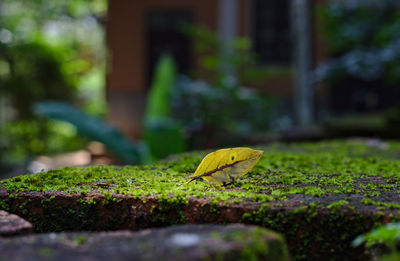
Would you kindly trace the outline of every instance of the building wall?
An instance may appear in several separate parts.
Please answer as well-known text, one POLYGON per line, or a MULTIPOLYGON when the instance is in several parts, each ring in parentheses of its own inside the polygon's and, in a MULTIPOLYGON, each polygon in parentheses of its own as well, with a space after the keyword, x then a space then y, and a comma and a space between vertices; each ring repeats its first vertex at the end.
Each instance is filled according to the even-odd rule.
MULTIPOLYGON (((147 59, 146 15, 153 10, 190 9, 193 15, 194 24, 203 26, 214 31, 218 31, 218 0, 122 0, 111 0, 109 4, 107 27, 107 43, 109 54, 108 61, 107 84, 106 92, 109 105, 109 122, 120 129, 126 134, 133 138, 139 138, 141 134, 142 121, 148 88, 147 83, 148 68, 147 59)), ((286 97, 291 97, 293 93, 293 77, 281 76, 273 76, 262 82, 252 82, 246 83, 270 94, 286 97)), ((240 36, 251 36, 252 5, 250 0, 239 0, 238 31, 240 36)), ((316 63, 322 56, 323 50, 320 49, 320 39, 314 39, 316 63)), ((192 68, 199 70, 198 62, 199 57, 194 56, 192 68)), ((323 0, 312 0, 316 3, 323 0)))
MULTIPOLYGON (((193 13, 195 24, 204 26, 212 30, 216 30, 216 21, 217 1, 213 0, 167 0, 113 0, 109 2, 109 8, 107 26, 107 42, 109 54, 108 60, 107 87, 107 97, 110 109, 109 114, 109 122, 121 129, 128 135, 134 138, 140 137, 140 135, 146 97, 146 79, 147 71, 146 56, 147 52, 146 48, 147 44, 146 39, 146 15, 152 10, 190 9, 193 13)), ((194 61, 196 65, 196 57, 194 61)))

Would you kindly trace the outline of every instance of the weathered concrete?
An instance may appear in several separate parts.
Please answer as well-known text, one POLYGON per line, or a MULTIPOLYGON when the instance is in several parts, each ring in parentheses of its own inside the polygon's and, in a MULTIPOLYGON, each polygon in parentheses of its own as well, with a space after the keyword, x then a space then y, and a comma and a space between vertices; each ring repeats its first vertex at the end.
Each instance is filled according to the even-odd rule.
POLYGON ((0 210, 0 236, 10 236, 22 234, 31 233, 33 232, 33 228, 32 224, 16 215, 8 213, 8 212, 0 210))
POLYGON ((159 229, 144 230, 139 232, 124 231, 92 233, 88 232, 76 233, 52 233, 18 237, 7 239, 0 239, 0 260, 12 260, 16 261, 28 260, 32 261, 41 260, 74 261, 83 260, 87 261, 96 260, 162 260, 166 261, 193 260, 260 260, 283 261, 289 260, 285 244, 281 236, 268 230, 252 226, 236 225, 223 226, 209 225, 182 225, 159 229))

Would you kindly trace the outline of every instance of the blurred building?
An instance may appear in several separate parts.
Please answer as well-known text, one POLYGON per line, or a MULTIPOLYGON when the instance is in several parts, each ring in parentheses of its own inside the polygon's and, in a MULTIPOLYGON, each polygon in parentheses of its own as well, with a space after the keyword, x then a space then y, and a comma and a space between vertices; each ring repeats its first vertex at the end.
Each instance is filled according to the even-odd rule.
MULTIPOLYGON (((177 63, 179 72, 188 73, 199 69, 199 57, 195 57, 192 40, 180 32, 181 25, 187 23, 197 26, 201 26, 217 32, 221 38, 235 36, 245 36, 250 38, 258 58, 258 66, 261 71, 288 71, 285 75, 271 73, 267 80, 261 82, 257 81, 248 84, 274 95, 290 99, 293 94, 293 74, 290 73, 292 69, 293 53, 291 33, 291 0, 268 1, 263 0, 128 0, 111 0, 109 4, 109 8, 107 28, 107 39, 110 56, 109 60, 107 80, 107 96, 110 110, 109 121, 132 137, 139 137, 140 133, 147 92, 150 86, 154 65, 160 55, 166 51, 172 54, 177 63)), ((312 51, 314 63, 323 57, 323 45, 319 44, 320 38, 314 29, 312 39, 313 47, 312 51)), ((322 0, 312 0, 311 9, 322 0)))

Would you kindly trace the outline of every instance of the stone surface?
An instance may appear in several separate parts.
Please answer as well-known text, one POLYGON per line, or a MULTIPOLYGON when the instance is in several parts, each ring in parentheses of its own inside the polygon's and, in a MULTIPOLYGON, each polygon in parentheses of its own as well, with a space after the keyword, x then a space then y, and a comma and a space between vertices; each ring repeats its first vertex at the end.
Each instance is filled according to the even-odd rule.
POLYGON ((127 231, 104 232, 58 233, 53 233, 16 237, 8 239, 0 239, 0 260, 12 260, 16 261, 23 260, 55 260, 59 261, 68 260, 83 260, 87 261, 96 260, 162 260, 166 261, 193 260, 260 260, 283 261, 289 260, 285 243, 281 236, 268 230, 252 226, 236 225, 223 226, 211 225, 182 225, 159 229, 144 230, 136 233, 127 231))
POLYGON ((29 233, 33 232, 33 228, 32 224, 23 219, 16 215, 8 213, 8 212, 0 210, 0 236, 10 236, 29 233))
POLYGON ((244 177, 225 187, 211 186, 201 181, 195 181, 187 185, 183 185, 192 175, 205 153, 192 153, 171 157, 167 160, 150 166, 129 166, 122 168, 111 166, 100 166, 88 168, 67 168, 29 176, 25 175, 0 182, 0 208, 16 214, 32 222, 37 232, 45 232, 71 230, 110 230, 127 229, 132 230, 186 223, 242 223, 259 225, 281 233, 286 237, 291 254, 295 260, 320 260, 328 256, 333 260, 363 260, 363 249, 350 247, 355 237, 368 231, 376 225, 399 220, 400 200, 400 143, 371 140, 352 139, 354 140, 290 145, 278 144, 263 148, 265 152, 259 163, 244 177))

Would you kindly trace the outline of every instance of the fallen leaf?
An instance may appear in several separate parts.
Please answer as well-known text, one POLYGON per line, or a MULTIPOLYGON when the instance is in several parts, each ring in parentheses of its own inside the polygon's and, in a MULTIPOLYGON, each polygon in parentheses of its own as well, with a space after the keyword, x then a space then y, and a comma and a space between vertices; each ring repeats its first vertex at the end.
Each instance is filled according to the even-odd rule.
POLYGON ((261 150, 254 150, 250 148, 241 147, 237 148, 220 149, 205 156, 195 172, 192 179, 185 183, 187 184, 197 179, 202 178, 208 183, 214 185, 223 185, 228 184, 247 173, 253 168, 260 158, 263 153, 261 150))

